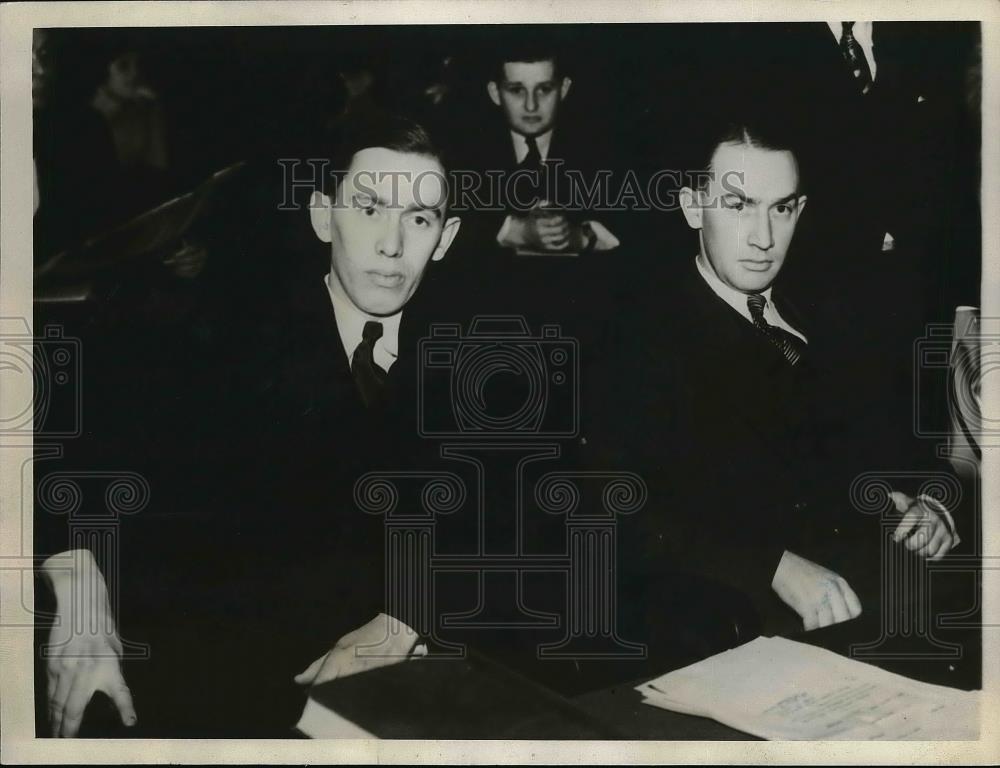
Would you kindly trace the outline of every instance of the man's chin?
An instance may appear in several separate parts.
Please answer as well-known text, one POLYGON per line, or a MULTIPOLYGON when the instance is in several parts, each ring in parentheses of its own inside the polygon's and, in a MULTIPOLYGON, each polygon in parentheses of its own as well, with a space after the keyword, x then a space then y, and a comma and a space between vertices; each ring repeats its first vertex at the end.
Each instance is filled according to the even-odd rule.
POLYGON ((397 295, 399 296, 373 297, 369 297, 358 306, 365 313, 377 317, 386 317, 391 316, 397 313, 402 309, 406 302, 404 294, 397 295))
POLYGON ((768 289, 773 283, 777 275, 775 269, 769 269, 762 271, 743 270, 743 274, 740 275, 740 290, 747 293, 760 293, 768 289))
POLYGON ((535 137, 540 135, 548 130, 548 126, 543 123, 522 123, 518 125, 518 130, 522 135, 527 136, 535 137))

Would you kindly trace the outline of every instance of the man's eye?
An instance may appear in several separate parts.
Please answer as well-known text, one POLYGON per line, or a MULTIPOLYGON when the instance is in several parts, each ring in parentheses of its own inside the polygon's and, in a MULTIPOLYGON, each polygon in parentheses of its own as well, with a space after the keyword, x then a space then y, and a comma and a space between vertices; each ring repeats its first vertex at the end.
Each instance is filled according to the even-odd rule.
POLYGON ((424 215, 419 214, 412 217, 411 222, 416 226, 420 228, 425 228, 431 225, 430 219, 424 215))
POLYGON ((744 208, 744 202, 739 200, 727 200, 723 199, 723 206, 728 209, 739 211, 742 211, 744 208))
POLYGON ((540 95, 547 95, 551 94, 554 90, 554 86, 550 85, 544 85, 538 87, 537 92, 540 95))
POLYGON ((783 216, 790 214, 792 211, 792 207, 788 204, 779 204, 775 209, 776 213, 783 216))

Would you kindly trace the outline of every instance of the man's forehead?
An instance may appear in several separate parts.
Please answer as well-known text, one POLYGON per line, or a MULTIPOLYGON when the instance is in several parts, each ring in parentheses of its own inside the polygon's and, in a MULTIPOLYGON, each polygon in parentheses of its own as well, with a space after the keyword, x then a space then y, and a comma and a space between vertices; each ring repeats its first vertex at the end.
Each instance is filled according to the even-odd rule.
POLYGON ((362 149, 354 155, 345 180, 345 190, 376 195, 380 202, 390 206, 415 207, 430 209, 443 207, 447 193, 447 187, 442 164, 433 156, 416 153, 396 151, 381 147, 362 149))
POLYGON ((505 80, 510 82, 543 81, 553 79, 555 72, 554 60, 548 59, 533 61, 524 61, 504 62, 503 71, 505 80))
POLYGON ((394 175, 414 177, 420 174, 432 174, 443 175, 443 167, 440 161, 433 156, 414 152, 403 152, 383 147, 368 147, 360 150, 353 155, 348 171, 350 175, 365 173, 386 177, 394 175))
POLYGON ((723 186, 732 191, 741 190, 747 198, 764 199, 771 198, 780 199, 797 191, 799 178, 798 167, 794 154, 789 150, 773 150, 730 141, 716 148, 711 161, 712 183, 723 186))

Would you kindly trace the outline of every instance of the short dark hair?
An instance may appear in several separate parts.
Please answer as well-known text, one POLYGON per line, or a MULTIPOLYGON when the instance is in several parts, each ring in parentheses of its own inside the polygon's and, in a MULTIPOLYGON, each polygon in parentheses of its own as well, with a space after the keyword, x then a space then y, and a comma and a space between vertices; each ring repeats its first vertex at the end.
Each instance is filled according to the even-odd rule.
POLYGON ((723 107, 711 114, 707 114, 693 127, 697 134, 692 140, 692 150, 687 164, 689 175, 694 177, 697 172, 711 170, 711 159, 719 147, 726 144, 734 144, 774 151, 789 151, 795 156, 799 169, 800 187, 803 179, 805 126, 800 113, 777 94, 773 99, 762 93, 757 92, 744 98, 722 99, 723 107))
POLYGON ((324 194, 329 194, 343 183, 355 154, 367 148, 382 148, 397 152, 417 155, 437 160, 442 165, 442 175, 447 189, 451 188, 446 156, 425 127, 410 117, 400 114, 373 110, 350 117, 332 129, 327 139, 329 171, 317 177, 316 189, 324 194))
POLYGON ((555 78, 562 78, 566 75, 565 56, 554 42, 544 38, 540 35, 527 35, 507 45, 495 48, 491 55, 489 73, 490 79, 498 83, 502 81, 504 76, 504 67, 505 63, 522 62, 531 63, 549 61, 553 63, 555 78))
POLYGON ((334 172, 346 172, 355 154, 363 149, 379 147, 403 153, 415 154, 436 159, 446 169, 445 155, 425 127, 407 116, 377 111, 373 111, 351 117, 335 128, 334 135, 329 138, 330 158, 334 172))

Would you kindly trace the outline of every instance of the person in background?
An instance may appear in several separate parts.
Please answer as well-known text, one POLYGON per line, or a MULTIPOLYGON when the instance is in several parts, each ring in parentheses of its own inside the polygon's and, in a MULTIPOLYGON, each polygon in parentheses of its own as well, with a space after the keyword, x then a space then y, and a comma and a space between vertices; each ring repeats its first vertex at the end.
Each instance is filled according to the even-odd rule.
POLYGON ((115 220, 119 202, 119 168, 110 132, 97 112, 87 104, 82 92, 66 74, 77 66, 78 52, 68 48, 54 30, 34 29, 32 41, 32 110, 34 177, 34 258, 36 266, 61 250, 101 231, 115 220))
POLYGON ((165 116, 159 97, 148 83, 139 49, 124 37, 108 47, 106 77, 97 87, 91 100, 91 106, 104 118, 113 136, 116 154, 121 169, 126 192, 137 211, 163 201, 167 193, 166 175, 168 164, 165 116))
POLYGON ((560 188, 568 194, 567 172, 579 172, 588 185, 597 169, 606 168, 581 124, 563 118, 574 83, 566 67, 565 56, 558 53, 550 40, 528 38, 496 53, 485 89, 500 119, 486 130, 464 138, 456 167, 480 173, 482 195, 490 194, 491 208, 501 211, 495 215, 477 214, 482 223, 481 247, 497 246, 517 251, 570 252, 609 251, 619 246, 618 238, 567 195, 557 194, 560 188), (502 173, 499 198, 494 200, 486 173, 502 173))

